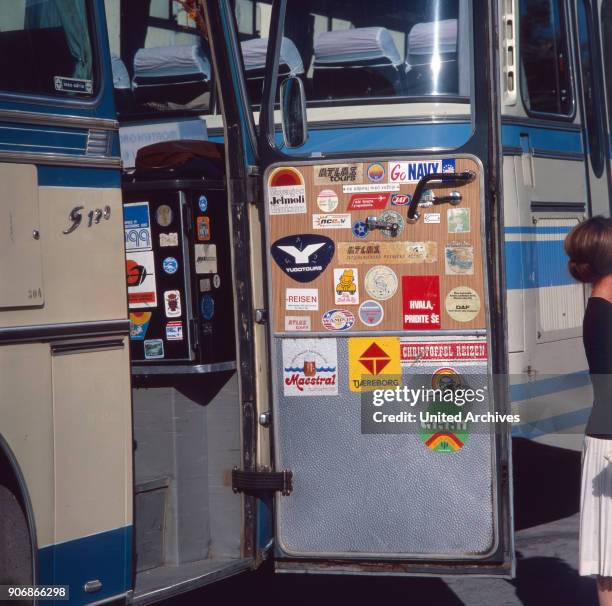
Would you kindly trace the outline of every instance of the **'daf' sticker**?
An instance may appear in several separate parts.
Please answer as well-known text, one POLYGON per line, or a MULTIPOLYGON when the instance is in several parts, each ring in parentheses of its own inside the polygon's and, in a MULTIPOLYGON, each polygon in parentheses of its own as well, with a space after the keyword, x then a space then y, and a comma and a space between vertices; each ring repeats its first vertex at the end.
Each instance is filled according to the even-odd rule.
POLYGON ((306 213, 306 192, 304 180, 302 175, 297 169, 290 167, 281 167, 272 171, 268 180, 269 206, 269 212, 271 215, 294 214, 302 214, 306 213))
POLYGON ((481 307, 480 297, 476 291, 471 288, 464 286, 452 288, 446 297, 445 302, 446 311, 452 319, 458 322, 469 322, 475 319, 480 311, 481 307))
POLYGON ((275 262, 287 276, 300 283, 310 282, 320 275, 326 268, 334 255, 335 247, 334 243, 330 238, 321 235, 301 234, 282 238, 274 242, 271 247, 271 254, 275 262))
POLYGON ((282 344, 283 379, 283 392, 285 396, 334 396, 338 394, 338 375, 337 346, 336 339, 305 339, 283 339, 282 344))
POLYGON ((366 274, 364 282, 366 291, 372 298, 380 300, 386 300, 391 298, 397 291, 399 282, 397 276, 393 270, 388 267, 381 265, 372 267, 366 274))

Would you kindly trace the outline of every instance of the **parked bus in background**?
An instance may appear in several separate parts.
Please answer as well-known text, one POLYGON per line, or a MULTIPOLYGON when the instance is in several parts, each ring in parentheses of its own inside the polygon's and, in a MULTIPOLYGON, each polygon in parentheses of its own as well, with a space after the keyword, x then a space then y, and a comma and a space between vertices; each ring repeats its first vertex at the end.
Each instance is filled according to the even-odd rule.
POLYGON ((581 341, 581 323, 587 292, 567 274, 562 239, 577 222, 593 214, 609 214, 611 48, 609 1, 505 0, 496 6, 483 0, 383 0, 375 4, 352 0, 201 0, 0 0, 0 166, 5 190, 0 199, 0 584, 66 585, 70 604, 152 603, 245 571, 272 557, 276 571, 363 574, 514 574, 509 429, 421 425, 411 431, 378 424, 372 389, 403 387, 418 373, 434 388, 488 387, 487 395, 473 410, 484 415, 521 414, 513 435, 574 448, 590 408, 590 390, 581 341))

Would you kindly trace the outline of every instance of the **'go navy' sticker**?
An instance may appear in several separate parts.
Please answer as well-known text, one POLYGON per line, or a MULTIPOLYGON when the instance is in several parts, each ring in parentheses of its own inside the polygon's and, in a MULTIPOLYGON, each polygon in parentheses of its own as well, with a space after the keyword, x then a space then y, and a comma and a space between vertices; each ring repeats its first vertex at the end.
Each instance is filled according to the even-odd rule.
POLYGON ((286 236, 273 243, 271 249, 271 254, 274 260, 284 273, 297 282, 304 283, 310 282, 320 275, 326 268, 334 255, 335 249, 334 243, 329 237, 307 234, 286 236))

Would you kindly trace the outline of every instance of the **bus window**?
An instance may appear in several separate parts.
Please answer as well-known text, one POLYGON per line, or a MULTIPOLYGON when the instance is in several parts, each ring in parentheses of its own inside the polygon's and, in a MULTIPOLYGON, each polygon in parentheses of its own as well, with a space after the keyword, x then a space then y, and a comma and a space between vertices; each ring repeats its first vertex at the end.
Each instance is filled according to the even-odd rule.
POLYGON ((577 7, 579 48, 583 95, 584 99, 584 109, 588 139, 589 153, 594 174, 599 178, 603 173, 605 162, 601 136, 602 130, 600 109, 596 100, 603 98, 599 89, 599 80, 594 63, 595 57, 592 44, 596 39, 591 20, 591 13, 584 0, 580 0, 577 7))
POLYGON ((520 43, 521 65, 521 86, 524 105, 528 112, 532 112, 570 116, 573 112, 567 30, 567 19, 563 0, 520 0, 520 43))
MULTIPOLYGON (((436 2, 416 0, 408 6, 399 0, 380 0, 373 11, 371 3, 360 0, 317 0, 310 2, 288 0, 280 58, 279 81, 290 75, 300 77, 304 83, 309 106, 338 105, 338 99, 346 105, 375 101, 434 99, 438 101, 468 102, 471 90, 471 16, 469 0, 440 0, 436 2)), ((258 13, 245 11, 248 0, 242 0, 236 4, 238 22, 242 33, 252 32, 250 39, 243 39, 242 46, 247 81, 252 103, 260 103, 267 41, 257 29, 257 22, 264 28, 269 17, 264 4, 256 2, 258 13)))
POLYGON ((166 0, 150 0, 146 2, 130 0, 105 0, 113 73, 114 88, 117 110, 120 118, 137 117, 149 117, 172 112, 192 112, 196 114, 210 114, 213 89, 209 49, 193 21, 179 3, 166 0))
POLYGON ((41 95, 54 95, 73 98, 88 97, 94 95, 94 62, 86 0, 0 0, 0 91, 41 95))

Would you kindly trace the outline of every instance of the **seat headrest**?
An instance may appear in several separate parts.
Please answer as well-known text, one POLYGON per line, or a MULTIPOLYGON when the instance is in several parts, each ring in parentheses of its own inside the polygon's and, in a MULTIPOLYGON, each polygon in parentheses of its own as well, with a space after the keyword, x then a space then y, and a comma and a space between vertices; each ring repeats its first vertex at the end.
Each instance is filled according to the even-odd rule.
POLYGON ((130 77, 124 62, 123 62, 121 58, 114 54, 111 54, 111 64, 113 80, 113 87, 116 89, 131 89, 130 77))
POLYGON ((212 72, 209 60, 204 54, 200 45, 177 45, 171 46, 139 49, 134 58, 134 79, 141 77, 168 77, 175 76, 204 75, 209 80, 212 72))
POLYGON ((331 31, 321 33, 315 38, 314 45, 315 64, 338 63, 355 63, 360 61, 383 60, 394 65, 399 65, 402 60, 388 29, 381 27, 367 27, 331 31))
POLYGON ((457 19, 449 19, 445 20, 419 23, 413 26, 408 36, 408 55, 431 55, 437 52, 439 54, 457 52, 457 19))
MULTIPOLYGON (((244 41, 241 45, 246 72, 257 70, 265 69, 266 56, 268 43, 268 38, 256 38, 244 41)), ((283 37, 281 42, 280 63, 288 66, 292 76, 304 74, 304 69, 302 59, 295 45, 290 39, 283 37)))

